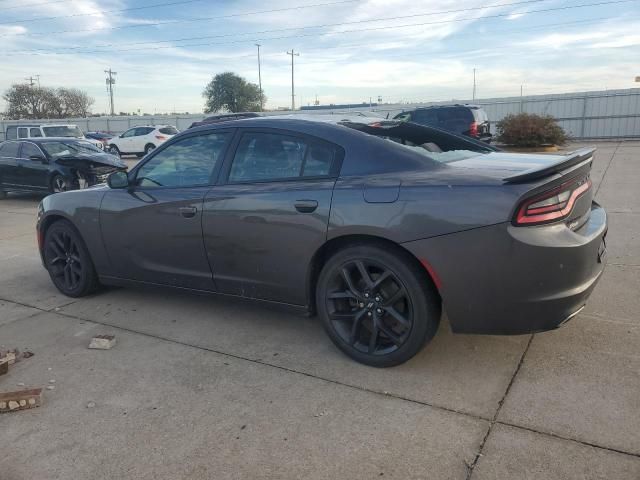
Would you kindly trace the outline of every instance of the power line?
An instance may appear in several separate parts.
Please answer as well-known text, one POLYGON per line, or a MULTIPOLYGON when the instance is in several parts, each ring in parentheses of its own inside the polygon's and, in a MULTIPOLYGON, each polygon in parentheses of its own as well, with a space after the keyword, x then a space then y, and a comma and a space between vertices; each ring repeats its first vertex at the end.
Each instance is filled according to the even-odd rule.
MULTIPOLYGON (((56 34, 110 30, 159 26, 171 24, 194 22, 232 18, 236 17, 278 12, 342 4, 360 2, 365 0, 338 0, 333 2, 316 4, 304 5, 274 9, 249 12, 242 12, 220 16, 180 19, 140 24, 98 28, 70 30, 63 30, 50 32, 36 33, 26 33, 6 34, 1 36, 40 36, 56 34)), ((88 13, 82 15, 91 15, 146 8, 171 5, 181 3, 191 3, 204 0, 188 0, 190 1, 179 2, 118 10, 88 13)), ((68 15, 70 16, 47 17, 42 17, 30 20, 52 19, 56 19, 72 17, 77 15, 68 15)), ((6 23, 16 23, 21 21, 5 22, 6 23)))
POLYGON ((1 7, 1 4, 0 7, 0 11, 12 10, 24 8, 29 8, 39 6, 54 4, 60 3, 64 3, 69 1, 71 0, 53 0, 53 1, 34 3, 26 4, 22 4, 14 6, 8 7, 1 7))
MULTIPOLYGON (((312 26, 292 27, 259 31, 255 32, 245 32, 192 37, 164 40, 137 42, 130 42, 126 44, 101 44, 88 47, 84 46, 59 47, 65 49, 108 48, 122 46, 147 45, 152 44, 199 40, 214 38, 221 38, 242 35, 273 33, 295 30, 301 30, 311 28, 322 28, 346 25, 358 24, 412 18, 423 16, 465 12, 478 10, 475 8, 464 8, 435 12, 430 12, 377 19, 362 20, 312 26)), ((550 0, 525 0, 515 2, 489 5, 484 8, 494 8, 544 2, 550 0)), ((53 48, 51 49, 33 49, 27 51, 55 51, 60 49, 53 48)), ((635 0, 622 0, 625 1, 637 1, 635 0)))
MULTIPOLYGON (((310 37, 316 37, 370 31, 405 28, 419 26, 454 23, 472 20, 476 21, 509 16, 512 13, 507 13, 476 17, 469 17, 447 20, 375 27, 362 29, 346 30, 331 32, 291 35, 287 36, 252 38, 244 40, 238 40, 227 42, 213 42, 147 47, 143 53, 152 50, 218 45, 224 45, 237 43, 310 37)), ((246 32, 235 34, 226 34, 213 36, 205 38, 219 38, 240 35, 246 35, 283 32, 283 31, 322 28, 381 20, 366 20, 368 21, 348 22, 301 27, 295 27, 255 32, 246 32)), ((56 50, 44 49, 31 49, 29 50, 17 50, 0 52, 0 55, 32 54, 43 55, 51 54, 57 55, 105 53, 105 50, 86 50, 78 52, 60 52, 56 50)), ((539 13, 588 7, 634 2, 639 0, 615 0, 610 1, 526 11, 519 13, 526 14, 539 13)), ((109 52, 121 52, 140 51, 139 47, 127 49, 109 49, 109 52)), ((400 17, 394 17, 394 19, 428 15, 429 14, 420 14, 400 17)), ((73 49, 79 49, 83 47, 67 47, 73 49)), ((99 48, 109 48, 107 45, 99 48)), ((172 41, 181 41, 179 38, 172 41)), ((161 43, 159 41, 150 43, 161 43)))
POLYGON ((106 10, 84 13, 57 16, 43 17, 36 17, 29 19, 23 19, 1 22, 0 25, 23 23, 30 23, 38 21, 53 20, 67 18, 74 18, 79 17, 105 14, 139 10, 169 6, 179 5, 205 1, 203 0, 181 0, 170 2, 150 5, 135 7, 131 7, 122 9, 106 10))

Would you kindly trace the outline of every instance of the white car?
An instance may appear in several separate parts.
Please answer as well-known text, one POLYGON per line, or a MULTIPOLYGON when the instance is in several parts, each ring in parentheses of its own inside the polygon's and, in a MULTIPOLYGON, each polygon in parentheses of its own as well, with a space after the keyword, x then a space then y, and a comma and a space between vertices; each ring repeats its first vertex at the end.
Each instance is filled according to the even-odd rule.
POLYGON ((109 140, 109 152, 116 155, 134 154, 140 157, 147 154, 164 142, 180 132, 174 126, 168 125, 156 125, 154 126, 138 126, 131 128, 120 135, 114 137, 109 140))

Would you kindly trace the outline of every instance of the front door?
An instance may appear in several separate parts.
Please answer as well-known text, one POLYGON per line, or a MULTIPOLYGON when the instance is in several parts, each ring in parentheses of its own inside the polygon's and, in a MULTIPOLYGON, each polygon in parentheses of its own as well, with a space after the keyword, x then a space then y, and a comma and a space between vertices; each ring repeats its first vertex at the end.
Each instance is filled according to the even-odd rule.
POLYGON ((125 153, 134 152, 133 148, 134 138, 136 132, 136 128, 131 128, 123 133, 118 139, 116 144, 121 153, 125 153))
POLYGON ((236 140, 235 154, 227 162, 223 176, 226 181, 212 189, 205 197, 203 223, 204 240, 217 288, 222 292, 237 295, 303 305, 307 302, 306 287, 310 261, 316 250, 325 242, 332 195, 341 148, 317 139, 280 130, 270 131, 246 129, 236 140))
POLYGON ((133 280, 203 290, 215 290, 202 236, 202 222, 203 200, 218 172, 226 147, 232 136, 232 131, 220 131, 215 133, 194 134, 159 149, 130 174, 130 189, 110 189, 103 199, 100 215, 100 224, 105 246, 117 277, 133 280))
POLYGON ((41 149, 35 144, 31 142, 21 142, 22 144, 18 162, 19 164, 18 172, 22 183, 34 189, 43 190, 48 190, 49 186, 49 167, 47 159, 41 149), (31 157, 37 157, 41 160, 32 160, 31 157))

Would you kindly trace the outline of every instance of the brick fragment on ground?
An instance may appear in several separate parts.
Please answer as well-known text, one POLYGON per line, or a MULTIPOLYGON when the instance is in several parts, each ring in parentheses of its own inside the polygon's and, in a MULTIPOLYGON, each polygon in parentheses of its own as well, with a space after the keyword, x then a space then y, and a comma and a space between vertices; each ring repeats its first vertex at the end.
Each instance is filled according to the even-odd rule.
POLYGON ((98 335, 93 337, 90 343, 88 348, 93 349, 103 349, 107 350, 112 348, 116 342, 115 336, 111 335, 98 335))
POLYGON ((0 413, 10 412, 20 410, 25 410, 31 408, 39 407, 42 403, 42 388, 35 388, 33 389, 25 389, 9 392, 0 392, 0 413))

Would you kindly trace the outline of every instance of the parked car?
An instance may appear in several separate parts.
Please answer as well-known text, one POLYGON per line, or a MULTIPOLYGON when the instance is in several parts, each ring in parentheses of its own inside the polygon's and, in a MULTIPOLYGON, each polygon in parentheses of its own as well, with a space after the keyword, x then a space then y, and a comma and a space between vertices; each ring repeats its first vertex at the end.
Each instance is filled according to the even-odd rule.
POLYGON ((109 142, 114 135, 104 132, 85 132, 85 138, 93 140, 96 140, 100 142, 100 148, 107 150, 108 148, 109 142))
POLYGON ((434 127, 471 137, 487 143, 491 142, 492 136, 488 117, 486 113, 481 107, 472 105, 457 105, 444 105, 425 107, 420 107, 410 111, 406 111, 399 114, 394 117, 396 119, 434 127))
POLYGON ((415 355, 437 330, 443 304, 454 333, 517 334, 554 329, 576 315, 584 306, 603 270, 607 224, 605 210, 594 201, 590 173, 594 149, 583 149, 567 155, 528 155, 498 152, 486 144, 434 128, 403 122, 313 115, 254 118, 193 128, 171 139, 136 165, 129 173, 113 172, 104 186, 45 198, 39 206, 37 229, 43 263, 57 289, 71 297, 87 296, 99 283, 117 285, 152 285, 273 302, 317 315, 335 345, 358 362, 380 367, 400 364, 415 355), (61 261, 74 251, 73 266, 61 261))
POLYGON ((126 171, 127 167, 120 159, 104 152, 88 141, 69 138, 51 138, 45 137, 19 141, 11 140, 0 143, 0 198, 4 198, 9 191, 30 191, 55 193, 86 187, 105 182, 109 174, 118 171, 126 171))
POLYGON ((109 152, 115 155, 134 154, 140 157, 147 154, 180 132, 174 126, 168 125, 157 125, 155 126, 138 126, 131 128, 120 135, 112 138, 109 142, 109 152))
MULTIPOLYGON (((52 137, 62 137, 69 138, 86 139, 85 135, 77 125, 69 124, 22 124, 7 126, 5 133, 5 140, 14 140, 31 138, 52 137)), ((93 144, 102 149, 103 147, 102 143, 93 139, 87 139, 93 144)))
POLYGON ((220 114, 207 117, 201 121, 193 122, 188 128, 193 128, 199 126, 224 122, 248 118, 255 118, 261 116, 260 114, 253 112, 243 112, 239 113, 234 113, 220 114))

